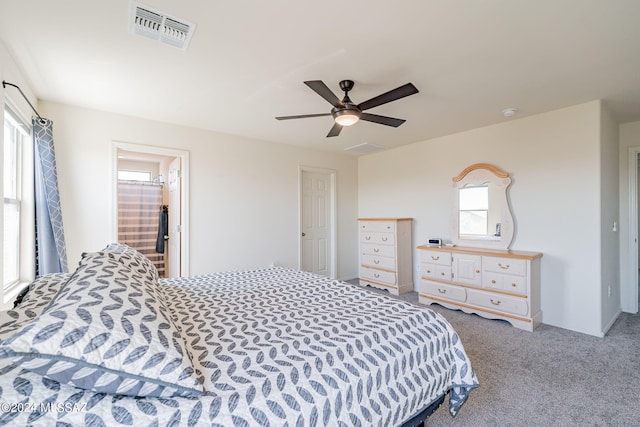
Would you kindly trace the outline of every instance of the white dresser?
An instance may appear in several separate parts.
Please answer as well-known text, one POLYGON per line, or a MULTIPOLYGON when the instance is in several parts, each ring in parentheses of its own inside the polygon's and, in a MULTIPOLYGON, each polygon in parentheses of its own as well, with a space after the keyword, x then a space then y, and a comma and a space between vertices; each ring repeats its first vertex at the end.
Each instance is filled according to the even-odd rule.
POLYGON ((419 302, 427 304, 437 303, 449 308, 458 309, 492 319, 502 319, 521 329, 531 331, 541 323, 542 315, 540 308, 540 263, 541 253, 533 252, 492 250, 460 247, 439 247, 419 246, 421 265, 421 277, 418 284, 419 302))
POLYGON ((396 295, 414 290, 413 289, 412 258, 412 218, 359 218, 359 281, 361 285, 374 287, 387 290, 391 293, 396 295))

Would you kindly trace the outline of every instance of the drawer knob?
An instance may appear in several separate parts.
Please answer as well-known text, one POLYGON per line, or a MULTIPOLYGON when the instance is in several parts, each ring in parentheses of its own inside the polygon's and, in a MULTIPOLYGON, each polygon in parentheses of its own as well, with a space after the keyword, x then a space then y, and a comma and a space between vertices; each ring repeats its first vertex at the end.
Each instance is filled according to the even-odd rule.
POLYGON ((517 287, 517 284, 516 283, 512 283, 511 286, 513 287, 517 287))
POLYGON ((440 257, 438 256, 432 256, 434 255, 431 256, 432 260, 436 261, 439 260, 440 257))
POLYGON ((431 270, 427 270, 427 273, 431 273, 431 270))
POLYGON ((381 277, 380 276, 378 273, 374 273, 374 277, 377 278, 381 277))
POLYGON ((374 260, 374 264, 378 264, 381 262, 378 260, 374 260))
POLYGON ((491 283, 494 284, 497 282, 495 280, 491 280, 491 283))
POLYGON ((446 289, 444 289, 438 288, 439 293, 444 294, 446 293, 446 289))
POLYGON ((442 274, 440 275, 445 276, 445 273, 443 272, 440 273, 442 274))
POLYGON ((370 240, 372 238, 369 236, 365 236, 366 241, 367 240, 370 240))
POLYGON ((510 265, 506 264, 508 265, 504 265, 500 263, 498 263, 498 266, 502 269, 507 270, 505 269, 509 269, 510 265))
POLYGON ((492 304, 497 306, 501 304, 501 301, 499 300, 490 299, 490 301, 492 304))
POLYGON ((480 270, 478 269, 475 270, 476 273, 480 273, 480 270))
POLYGON ((386 242, 388 239, 387 237, 382 237, 382 241, 386 242))
POLYGON ((374 252, 378 253, 379 252, 379 248, 374 248, 374 252))

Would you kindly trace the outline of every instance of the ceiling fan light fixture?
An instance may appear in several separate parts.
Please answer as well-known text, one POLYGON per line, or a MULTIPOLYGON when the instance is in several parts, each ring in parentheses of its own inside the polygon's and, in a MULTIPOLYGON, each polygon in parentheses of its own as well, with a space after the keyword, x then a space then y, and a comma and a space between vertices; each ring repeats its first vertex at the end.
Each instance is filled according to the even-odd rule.
POLYGON ((355 108, 350 108, 346 108, 337 110, 333 112, 334 121, 342 126, 350 126, 358 122, 360 119, 361 112, 355 108))
POLYGON ((274 117, 278 120, 283 120, 326 116, 331 115, 335 122, 327 135, 328 138, 338 136, 344 126, 352 126, 361 120, 397 128, 405 122, 406 120, 369 113, 363 111, 418 93, 418 90, 411 82, 358 104, 354 104, 349 98, 348 93, 354 86, 353 80, 344 80, 339 82, 341 88, 345 93, 344 97, 341 101, 322 80, 303 81, 307 86, 328 102, 333 106, 330 113, 310 114, 291 116, 284 116, 274 117))

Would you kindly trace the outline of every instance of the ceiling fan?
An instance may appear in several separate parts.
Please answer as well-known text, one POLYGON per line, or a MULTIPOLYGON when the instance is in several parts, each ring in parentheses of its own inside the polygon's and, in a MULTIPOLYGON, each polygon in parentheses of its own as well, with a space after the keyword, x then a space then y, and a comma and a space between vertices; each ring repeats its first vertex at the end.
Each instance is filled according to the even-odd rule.
POLYGON ((327 137, 333 137, 338 136, 344 126, 350 126, 361 120, 394 127, 398 127, 407 120, 372 114, 363 112, 364 111, 378 106, 387 103, 418 93, 418 90, 411 82, 356 105, 349 98, 348 93, 354 86, 353 80, 344 80, 340 81, 339 86, 345 92, 344 97, 341 101, 321 80, 304 81, 304 83, 333 106, 330 113, 325 113, 276 117, 277 120, 284 120, 326 116, 333 116, 335 123, 327 135, 327 137))

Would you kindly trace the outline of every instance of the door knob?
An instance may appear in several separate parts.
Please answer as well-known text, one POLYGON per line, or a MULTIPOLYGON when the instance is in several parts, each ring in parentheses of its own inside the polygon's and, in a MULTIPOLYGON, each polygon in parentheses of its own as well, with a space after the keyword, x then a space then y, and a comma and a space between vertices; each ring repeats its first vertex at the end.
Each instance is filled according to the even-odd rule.
POLYGON ((302 236, 303 237, 307 236, 306 235, 303 231, 302 236))

